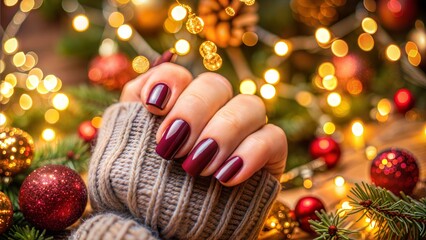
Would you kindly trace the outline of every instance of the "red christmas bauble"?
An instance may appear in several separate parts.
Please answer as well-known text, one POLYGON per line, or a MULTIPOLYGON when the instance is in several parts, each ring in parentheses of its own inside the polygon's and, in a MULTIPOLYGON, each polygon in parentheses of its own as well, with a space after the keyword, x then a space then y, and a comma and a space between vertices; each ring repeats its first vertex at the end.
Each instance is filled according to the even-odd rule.
POLYGON ((415 21, 417 16, 417 9, 418 7, 417 0, 380 0, 378 4, 378 12, 382 25, 388 29, 396 31, 407 29, 411 27, 415 21))
POLYGON ((19 196, 19 206, 26 220, 38 228, 53 231, 59 231, 68 227, 81 217, 85 209, 87 202, 87 190, 85 184, 79 174, 67 167, 60 165, 47 165, 37 169, 30 173, 21 186, 19 196))
POLYGON ((79 125, 78 129, 78 133, 79 135, 84 141, 89 142, 90 142, 95 139, 98 129, 92 125, 91 121, 85 121, 79 125))
POLYGON ((327 166, 327 168, 331 168, 335 166, 338 162, 340 160, 341 152, 339 144, 333 139, 330 137, 320 137, 316 139, 310 144, 310 148, 309 148, 311 156, 315 159, 318 158, 323 158, 324 161, 327 166))
POLYGON ((415 100, 413 94, 408 89, 402 88, 397 91, 394 96, 394 102, 395 106, 398 111, 399 112, 404 114, 408 111, 414 106, 415 102, 415 100))
POLYGON ((419 168, 415 158, 412 154, 405 150, 395 148, 391 148, 383 151, 376 156, 372 163, 370 171, 372 182, 377 186, 383 187, 397 195, 402 191, 406 194, 410 194, 419 180, 419 168))
POLYGON ((317 211, 325 210, 325 207, 321 200, 315 197, 309 196, 305 196, 307 197, 302 197, 296 204, 294 212, 299 223, 299 227, 303 230, 312 234, 315 233, 311 228, 309 222, 308 222, 310 219, 315 220, 319 220, 318 216, 314 213, 317 211))
POLYGON ((109 56, 98 56, 91 61, 88 72, 88 77, 93 83, 102 85, 109 89, 116 90, 122 89, 125 84, 132 79, 138 74, 133 70, 132 65, 127 56, 121 53, 117 53, 109 56))

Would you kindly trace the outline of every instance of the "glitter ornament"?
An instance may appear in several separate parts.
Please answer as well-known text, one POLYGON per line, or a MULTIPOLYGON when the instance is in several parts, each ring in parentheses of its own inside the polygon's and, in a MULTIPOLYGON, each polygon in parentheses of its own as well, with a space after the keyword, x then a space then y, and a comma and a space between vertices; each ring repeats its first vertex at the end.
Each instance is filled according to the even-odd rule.
POLYGON ((200 46, 199 51, 201 56, 204 58, 209 54, 214 53, 216 53, 217 49, 217 47, 214 42, 208 41, 204 41, 200 46))
POLYGON ((376 185, 387 189, 395 194, 399 195, 401 191, 410 195, 419 180, 419 168, 415 158, 412 154, 405 150, 395 148, 391 148, 380 152, 372 162, 370 171, 372 183, 376 185))
POLYGON ((201 32, 202 31, 204 27, 204 23, 202 19, 199 17, 194 15, 190 15, 186 23, 186 28, 188 31, 189 32, 193 34, 197 34, 201 32))
POLYGON ((4 128, 0 130, 0 176, 9 177, 13 176, 23 171, 29 167, 31 163, 33 158, 34 148, 34 143, 30 135, 24 131, 20 129, 16 128, 4 128))
POLYGON ((394 96, 394 103, 396 108, 400 113, 404 114, 412 108, 415 104, 415 100, 413 94, 408 89, 402 88, 397 91, 394 96))
POLYGON ((12 224, 13 214, 13 207, 11 202, 7 195, 2 192, 0 192, 0 234, 2 234, 7 231, 12 224))
POLYGON ((91 121, 85 121, 79 125, 78 129, 78 133, 79 135, 84 141, 89 142, 90 142, 95 139, 97 132, 97 128, 96 128, 92 125, 91 121))
POLYGON ((299 200, 296 205, 295 208, 294 212, 297 219, 299 223, 299 227, 303 230, 309 233, 314 234, 316 233, 311 229, 309 222, 310 219, 315 220, 319 220, 318 216, 315 214, 315 210, 316 211, 326 210, 325 209, 324 205, 321 200, 315 197, 309 196, 307 196, 300 199, 299 200))
POLYGON ((311 155, 314 159, 318 158, 322 158, 329 169, 333 167, 339 162, 341 154, 340 146, 339 145, 333 138, 329 137, 319 137, 314 140, 311 144, 309 149, 311 155))
POLYGON ((84 211, 87 203, 87 189, 82 179, 79 174, 67 167, 60 165, 46 165, 30 173, 23 183, 20 190, 19 197, 19 206, 26 220, 38 228, 53 231, 59 231, 64 229, 73 224, 76 220, 80 218, 84 211))
POLYGON ((265 224, 261 234, 265 234, 274 229, 278 231, 280 235, 279 239, 291 239, 291 235, 295 229, 298 225, 296 218, 293 211, 289 207, 278 201, 275 201, 269 214, 265 222, 265 224))
POLYGON ((207 55, 206 55, 204 59, 203 58, 203 63, 206 69, 210 70, 211 71, 215 71, 219 69, 222 65, 222 58, 216 53, 211 53, 207 55))

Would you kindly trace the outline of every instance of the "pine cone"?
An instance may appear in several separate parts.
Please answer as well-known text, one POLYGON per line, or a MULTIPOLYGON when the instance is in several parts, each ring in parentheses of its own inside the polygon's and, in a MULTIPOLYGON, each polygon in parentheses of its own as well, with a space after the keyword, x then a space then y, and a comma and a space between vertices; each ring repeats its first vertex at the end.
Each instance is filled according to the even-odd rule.
POLYGON ((242 37, 245 32, 249 31, 253 31, 258 20, 257 9, 257 4, 249 6, 246 5, 239 0, 201 0, 198 9, 198 13, 205 23, 204 30, 201 34, 207 39, 215 43, 220 47, 225 48, 229 46, 236 47, 240 46, 242 42, 242 37), (234 16, 230 16, 225 9, 230 6, 235 12, 234 16))

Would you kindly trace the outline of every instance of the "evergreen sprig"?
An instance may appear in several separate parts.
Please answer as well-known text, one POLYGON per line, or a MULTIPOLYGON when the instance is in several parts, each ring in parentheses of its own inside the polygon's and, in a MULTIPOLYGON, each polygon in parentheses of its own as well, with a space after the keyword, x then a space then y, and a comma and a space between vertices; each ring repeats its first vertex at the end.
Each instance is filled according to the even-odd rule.
POLYGON ((3 236, 0 237, 1 240, 30 240, 51 240, 55 239, 51 236, 47 236, 46 234, 46 230, 41 231, 36 229, 35 227, 31 227, 27 225, 23 226, 14 225, 8 232, 8 233, 3 236))
POLYGON ((323 210, 320 212, 316 212, 316 215, 319 217, 320 221, 309 220, 312 229, 317 232, 319 236, 313 240, 338 240, 336 239, 350 240, 349 235, 354 234, 355 232, 346 228, 345 224, 347 223, 345 221, 348 216, 340 217, 338 213, 334 214, 328 214, 323 210))

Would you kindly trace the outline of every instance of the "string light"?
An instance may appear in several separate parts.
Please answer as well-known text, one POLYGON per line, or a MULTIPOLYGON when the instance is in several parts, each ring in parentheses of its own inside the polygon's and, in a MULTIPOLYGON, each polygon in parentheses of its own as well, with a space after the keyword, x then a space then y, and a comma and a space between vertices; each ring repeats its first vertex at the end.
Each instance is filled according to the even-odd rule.
POLYGON ((186 23, 186 29, 192 34, 197 34, 201 32, 203 30, 204 26, 204 21, 199 17, 193 14, 191 15, 190 15, 186 23))
POLYGON ((34 68, 30 70, 28 74, 29 76, 31 75, 35 75, 39 80, 43 78, 44 75, 42 70, 38 68, 34 68))
POLYGON ((38 77, 35 75, 29 75, 26 80, 26 86, 29 90, 33 90, 36 89, 40 81, 38 77))
POLYGON ((34 8, 35 4, 34 0, 22 0, 20 6, 20 10, 23 12, 28 12, 32 10, 34 8))
POLYGON ((47 75, 43 81, 43 84, 45 88, 49 91, 53 90, 57 85, 58 83, 58 79, 53 75, 47 75))
POLYGON ((37 88, 36 88, 38 93, 42 94, 46 94, 50 91, 46 89, 44 85, 45 84, 38 84, 37 88))
POLYGON ((334 75, 335 73, 335 68, 333 64, 329 62, 323 62, 318 68, 318 72, 319 76, 323 78, 328 75, 334 75))
POLYGON ((165 21, 163 26, 166 31, 170 33, 176 33, 180 30, 182 26, 182 22, 175 21, 169 18, 168 17, 165 21))
POLYGON ((4 81, 0 84, 0 93, 1 93, 3 97, 9 98, 13 95, 14 91, 13 85, 8 82, 4 81))
POLYGON ((378 102, 377 107, 378 111, 380 115, 384 116, 388 115, 391 111, 392 107, 391 102, 387 99, 382 99, 378 102))
POLYGON ((42 139, 43 139, 48 142, 53 141, 55 139, 56 135, 55 131, 53 129, 47 128, 43 130, 42 135, 42 139))
POLYGON ((367 17, 363 19, 361 24, 362 26, 362 28, 366 33, 373 34, 376 32, 378 27, 376 21, 374 19, 367 17))
POLYGON ((124 22, 124 15, 122 13, 118 12, 113 12, 109 15, 108 20, 109 25, 115 28, 117 28, 121 26, 124 22))
POLYGON ((1 112, 0 115, 0 126, 2 126, 6 125, 7 121, 7 119, 4 113, 1 112))
POLYGON ((53 106, 58 110, 64 110, 68 107, 69 103, 69 99, 68 98, 65 94, 61 93, 58 93, 53 97, 52 102, 53 106))
POLYGON ((250 94, 252 95, 256 93, 257 89, 256 83, 253 80, 249 79, 244 79, 240 84, 240 93, 245 94, 250 94))
POLYGON ((4 72, 5 68, 5 64, 3 60, 1 58, 0 61, 0 74, 4 72))
POLYGON ((174 48, 175 48, 177 54, 182 56, 188 54, 190 50, 190 45, 188 41, 184 39, 178 39, 180 40, 176 41, 174 48))
POLYGON ((203 58, 203 64, 205 68, 211 71, 215 71, 219 69, 222 65, 222 59, 220 55, 216 53, 211 53, 207 55, 203 58))
POLYGON ((334 123, 330 122, 326 122, 325 124, 324 122, 323 129, 324 133, 329 134, 327 135, 332 135, 335 131, 336 128, 334 123))
POLYGON ((23 52, 19 52, 14 55, 12 60, 14 65, 17 67, 20 67, 24 65, 25 63, 26 57, 24 53, 23 52))
POLYGON ((19 104, 20 106, 23 110, 27 110, 31 108, 33 103, 32 98, 27 94, 22 94, 19 100, 19 104))
POLYGON ((351 79, 347 82, 346 87, 347 91, 352 95, 357 95, 361 93, 363 88, 362 82, 359 80, 354 78, 352 79, 351 79))
POLYGON ((18 42, 16 38, 11 38, 7 40, 4 43, 3 48, 5 52, 5 53, 9 54, 13 54, 18 48, 18 42))
POLYGON ((109 38, 107 38, 103 40, 99 48, 99 55, 104 56, 109 56, 113 54, 117 51, 118 47, 115 41, 109 38))
POLYGON ((357 121, 353 122, 353 123, 351 128, 353 135, 358 137, 363 135, 364 131, 364 127, 361 121, 357 121))
POLYGON ((272 99, 276 94, 276 90, 274 86, 270 84, 265 84, 261 86, 260 90, 261 96, 265 99, 272 99))
POLYGON ((171 13, 170 13, 173 20, 178 21, 182 21, 187 15, 187 11, 184 7, 180 5, 176 5, 176 6, 172 8, 171 13))
POLYGON ((311 179, 307 178, 309 179, 304 179, 303 182, 303 187, 306 189, 311 189, 313 187, 313 183, 311 179))
POLYGON ((391 61, 396 61, 400 59, 401 53, 401 52, 398 46, 394 44, 390 44, 386 49, 386 57, 391 61))
POLYGON ((313 97, 311 93, 306 91, 301 91, 296 94, 295 98, 299 105, 306 107, 310 105, 311 105, 313 97))
POLYGON ((4 81, 5 81, 11 84, 13 86, 11 87, 15 87, 17 83, 17 79, 15 75, 16 74, 10 73, 6 75, 4 81))
POLYGON ((377 148, 373 146, 367 146, 365 150, 366 158, 369 160, 373 160, 377 155, 377 148))
POLYGON ((331 34, 329 30, 325 28, 318 28, 315 33, 315 37, 317 41, 318 42, 322 44, 327 44, 331 39, 331 34))
POLYGON ((345 182, 345 179, 341 176, 337 176, 336 178, 335 176, 334 182, 337 187, 341 187, 344 186, 345 182))
POLYGON ((242 36, 242 42, 247 46, 255 46, 257 43, 259 38, 257 34, 255 32, 247 31, 242 36))
POLYGON ((337 88, 338 82, 336 77, 332 75, 328 75, 324 77, 322 81, 322 86, 327 90, 331 91, 337 88))
POLYGON ((118 37, 122 40, 129 40, 132 36, 133 35, 133 31, 131 27, 127 24, 123 24, 117 29, 117 33, 118 37))
POLYGON ((46 121, 47 122, 51 124, 53 124, 57 122, 58 122, 58 121, 60 117, 60 116, 59 112, 55 109, 49 109, 45 112, 44 117, 46 121))
POLYGON ((278 71, 276 69, 272 68, 265 71, 264 76, 265 79, 267 83, 274 84, 276 84, 280 79, 280 75, 278 71))
POLYGON ((331 48, 333 54, 338 57, 343 57, 347 55, 349 50, 346 42, 340 39, 333 41, 331 48))
POLYGON ((144 56, 138 56, 134 58, 132 62, 132 67, 134 71, 141 74, 144 73, 149 70, 150 65, 149 60, 144 56))
POLYGON ((215 53, 216 53, 217 49, 217 47, 214 42, 209 41, 205 41, 200 45, 199 50, 200 54, 204 59, 208 54, 215 53))
POLYGON ((335 92, 331 92, 333 93, 328 94, 327 98, 327 102, 330 106, 335 107, 339 106, 342 100, 340 94, 335 92))
POLYGON ((282 40, 280 41, 279 41, 275 44, 274 49, 275 53, 279 56, 284 56, 288 54, 290 49, 288 41, 282 40))
POLYGON ((370 34, 366 33, 362 33, 358 38, 358 44, 360 48, 364 51, 369 51, 373 49, 374 45, 374 40, 372 36, 370 34))
POLYGON ((89 26, 89 20, 86 15, 82 14, 75 16, 72 22, 72 25, 75 30, 79 32, 82 32, 87 30, 89 26))
POLYGON ((17 0, 4 0, 4 4, 8 7, 13 7, 11 6, 17 5, 15 4, 19 1, 17 0))
POLYGON ((102 117, 98 116, 97 116, 93 118, 92 118, 91 122, 92 126, 94 126, 96 128, 100 128, 102 123, 102 117))

